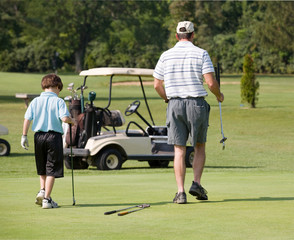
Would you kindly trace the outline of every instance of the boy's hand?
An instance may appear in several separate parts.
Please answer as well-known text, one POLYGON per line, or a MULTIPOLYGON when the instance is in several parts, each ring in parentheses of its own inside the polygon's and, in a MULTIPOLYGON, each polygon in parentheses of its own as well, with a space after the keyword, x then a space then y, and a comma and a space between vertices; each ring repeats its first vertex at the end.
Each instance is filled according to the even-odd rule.
POLYGON ((27 137, 28 136, 22 135, 21 140, 21 146, 26 150, 28 150, 29 145, 27 137))

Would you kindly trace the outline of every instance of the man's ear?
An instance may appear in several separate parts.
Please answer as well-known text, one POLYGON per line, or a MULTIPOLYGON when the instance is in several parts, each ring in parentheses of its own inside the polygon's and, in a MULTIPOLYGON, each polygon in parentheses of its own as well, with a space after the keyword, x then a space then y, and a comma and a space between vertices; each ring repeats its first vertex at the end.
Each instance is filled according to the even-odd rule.
POLYGON ((179 42, 179 38, 177 33, 175 34, 176 36, 176 38, 179 42))
POLYGON ((195 35, 194 33, 196 32, 193 32, 191 36, 191 40, 193 40, 195 35))

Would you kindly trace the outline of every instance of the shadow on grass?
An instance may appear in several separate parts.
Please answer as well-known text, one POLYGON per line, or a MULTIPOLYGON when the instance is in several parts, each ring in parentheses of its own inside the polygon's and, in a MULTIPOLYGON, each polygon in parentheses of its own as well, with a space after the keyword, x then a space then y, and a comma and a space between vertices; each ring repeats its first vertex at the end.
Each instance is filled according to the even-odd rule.
POLYGON ((260 197, 258 198, 248 198, 230 199, 225 199, 221 201, 201 201, 198 203, 216 203, 233 202, 259 202, 282 201, 294 201, 294 197, 260 197))
MULTIPOLYGON (((134 209, 137 205, 142 205, 142 203, 136 203, 132 202, 134 203, 115 203, 109 204, 105 203, 97 204, 85 204, 67 205, 60 206, 63 208, 79 208, 96 207, 114 207, 125 208, 132 207, 133 205, 134 209)), ((170 203, 172 202, 156 202, 152 203, 149 203, 151 208, 153 205, 158 206, 165 205, 170 203)), ((113 210, 119 210, 117 209, 110 209, 113 210)))
POLYGON ((262 167, 252 166, 205 166, 205 168, 210 168, 215 169, 213 168, 218 169, 251 169, 260 168, 262 167))
POLYGON ((35 156, 35 154, 33 153, 10 153, 10 155, 9 156, 5 156, 5 157, 10 158, 18 158, 26 156, 35 156))

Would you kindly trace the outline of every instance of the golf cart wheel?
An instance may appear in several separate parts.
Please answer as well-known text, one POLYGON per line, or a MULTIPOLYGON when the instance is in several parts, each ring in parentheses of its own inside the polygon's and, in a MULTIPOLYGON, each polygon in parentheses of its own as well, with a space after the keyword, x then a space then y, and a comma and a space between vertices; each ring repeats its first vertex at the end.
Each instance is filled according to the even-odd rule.
POLYGON ((100 170, 116 170, 121 169, 122 165, 123 162, 121 153, 118 150, 114 149, 106 149, 101 153, 100 158, 98 158, 97 164, 97 168, 100 170))
MULTIPOLYGON (((89 165, 87 165, 89 164, 81 159, 82 158, 77 157, 73 157, 73 169, 87 169, 89 165)), ((71 161, 71 157, 67 156, 65 156, 64 161, 65 165, 67 169, 72 169, 71 161)))
POLYGON ((167 168, 169 164, 169 161, 167 160, 149 160, 148 163, 151 168, 167 168))
POLYGON ((185 159, 186 167, 190 167, 188 168, 192 167, 193 163, 194 155, 194 148, 192 147, 188 147, 187 146, 185 159))
POLYGON ((10 145, 6 140, 2 139, 0 139, 0 156, 8 156, 10 153, 10 145))

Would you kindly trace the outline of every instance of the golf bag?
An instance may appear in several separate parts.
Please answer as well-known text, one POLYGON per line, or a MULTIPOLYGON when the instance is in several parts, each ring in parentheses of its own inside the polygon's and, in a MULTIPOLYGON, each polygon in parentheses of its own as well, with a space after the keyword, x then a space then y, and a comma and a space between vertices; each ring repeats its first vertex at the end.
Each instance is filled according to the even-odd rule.
MULTIPOLYGON (((85 107, 84 113, 81 113, 81 100, 72 100, 70 103, 69 108, 71 116, 75 119, 75 123, 72 127, 72 146, 80 148, 84 148, 89 138, 95 136, 100 135, 102 127, 108 130, 106 127, 108 126, 113 127, 115 133, 115 127, 122 126, 125 122, 124 118, 119 110, 114 110, 110 111, 109 109, 99 108, 87 103, 85 107)), ((70 145, 70 135, 68 130, 66 137, 66 142, 69 147, 70 145)))

